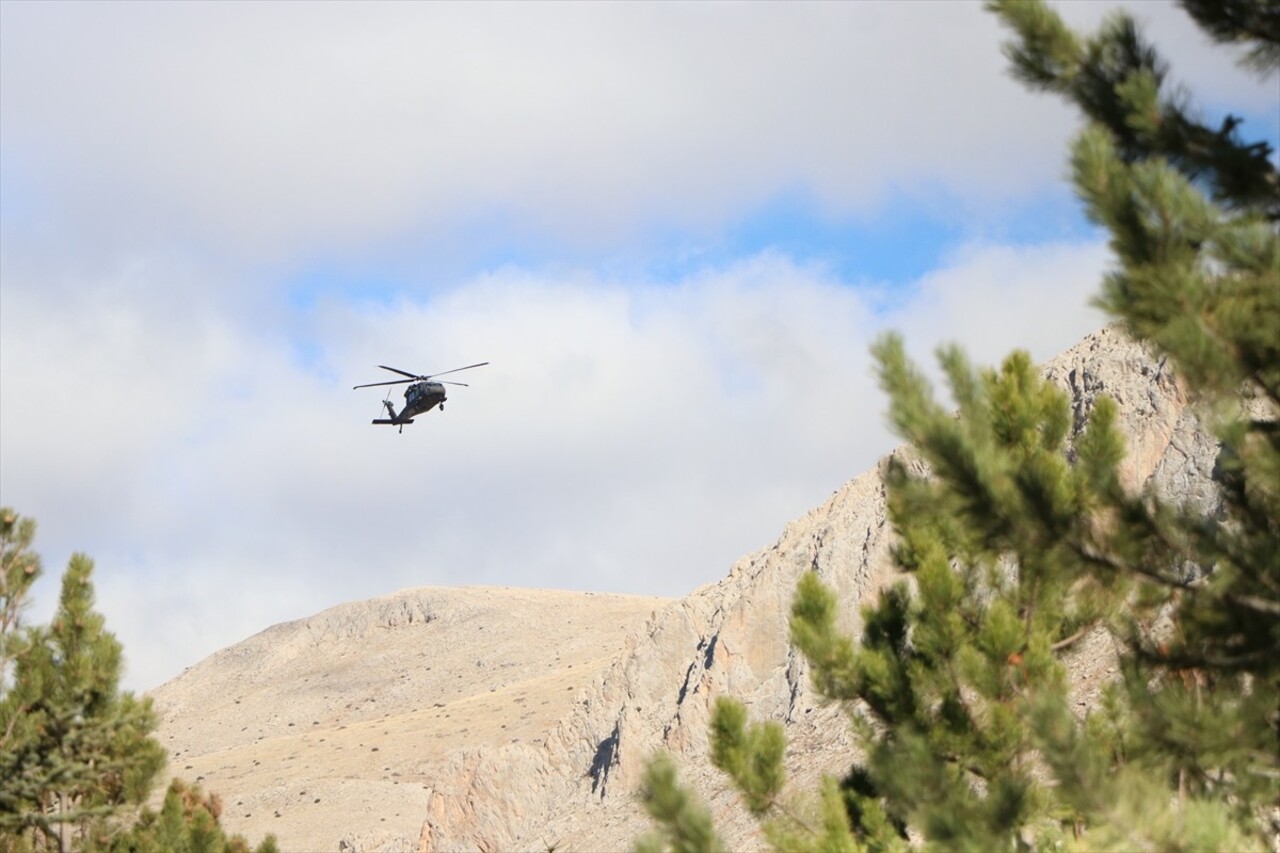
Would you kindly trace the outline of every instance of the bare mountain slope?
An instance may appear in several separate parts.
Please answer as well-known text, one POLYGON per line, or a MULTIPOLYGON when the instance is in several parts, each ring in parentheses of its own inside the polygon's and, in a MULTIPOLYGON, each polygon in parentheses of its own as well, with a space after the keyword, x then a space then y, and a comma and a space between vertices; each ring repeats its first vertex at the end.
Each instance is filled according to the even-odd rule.
MULTIPOLYGON (((347 849, 500 850, 625 850, 648 825, 633 797, 647 755, 659 748, 674 752, 688 781, 710 802, 734 850, 758 847, 754 828, 708 760, 706 726, 713 697, 726 692, 747 701, 754 717, 779 720, 787 727, 793 776, 800 785, 822 771, 843 772, 850 762, 848 728, 837 709, 822 706, 810 690, 805 663, 789 647, 787 620, 792 593, 802 572, 816 571, 844 597, 851 628, 860 604, 893 578, 881 475, 876 469, 844 485, 823 505, 788 525, 774 545, 735 564, 725 579, 664 607, 638 606, 629 625, 585 607, 575 615, 592 627, 573 669, 525 647, 510 650, 548 681, 561 677, 570 701, 546 706, 547 714, 521 720, 528 703, 482 704, 486 681, 423 656, 373 645, 348 644, 346 659, 327 643, 279 652, 296 663, 275 663, 279 683, 267 686, 257 668, 265 650, 235 658, 238 646, 221 653, 158 691, 164 714, 162 733, 179 752, 175 765, 189 776, 202 771, 210 785, 229 794, 229 826, 253 834, 276 830, 289 850, 295 838, 316 839, 318 849, 334 849, 342 832, 292 834, 307 818, 347 833, 347 849), (455 712, 448 735, 423 723, 431 709, 383 707, 404 685, 428 678, 474 685, 441 701, 455 712), (206 679, 203 695, 225 697, 216 709, 176 703, 171 694, 196 675, 206 679), (341 814, 322 815, 311 799, 319 778, 344 795, 341 814), (370 677, 336 694, 337 672, 355 665, 370 677), (345 755, 360 756, 359 771, 338 771, 333 751, 340 742, 345 755), (208 747, 227 741, 228 727, 244 727, 236 747, 208 747), (239 678, 258 686, 233 708, 239 678), (412 772, 412 785, 388 788, 395 772, 412 772), (278 803, 289 804, 280 818, 258 819, 278 803), (327 726, 324 744, 305 729, 327 726)), ((1140 346, 1107 328, 1046 365, 1045 373, 1071 393, 1079 427, 1099 393, 1115 398, 1130 448, 1125 470, 1131 486, 1147 484, 1212 510, 1216 495, 1209 480, 1215 444, 1200 428, 1174 375, 1140 346)), ((1081 644, 1072 663, 1078 701, 1087 704, 1111 663, 1107 644, 1098 636, 1081 644)), ((448 664, 465 670, 472 658, 506 663, 506 654, 476 632, 458 632, 460 648, 448 664)), ((542 616, 529 618, 551 632, 567 614, 547 598, 542 616)), ((375 608, 396 597, 347 608, 375 608)))
POLYGON ((170 772, 201 783, 224 797, 223 824, 255 840, 274 832, 286 851, 335 851, 346 833, 362 846, 415 847, 430 796, 426 787, 448 760, 465 749, 496 749, 505 744, 539 741, 568 711, 580 692, 622 651, 626 636, 668 600, 644 597, 497 588, 439 589, 421 588, 369 601, 341 605, 309 618, 272 627, 197 664, 152 693, 161 717, 160 738, 171 754, 170 772))

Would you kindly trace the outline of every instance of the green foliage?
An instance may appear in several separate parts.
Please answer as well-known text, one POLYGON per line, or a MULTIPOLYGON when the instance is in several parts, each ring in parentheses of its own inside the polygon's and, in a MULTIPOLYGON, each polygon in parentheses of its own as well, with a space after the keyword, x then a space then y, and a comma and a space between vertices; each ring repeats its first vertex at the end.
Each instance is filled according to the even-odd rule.
POLYGON ((160 813, 145 807, 136 822, 126 831, 115 830, 107 823, 100 824, 89 834, 85 848, 86 853, 251 853, 279 853, 274 836, 268 836, 257 848, 251 848, 242 835, 227 836, 218 821, 223 807, 217 794, 205 794, 198 785, 189 786, 178 779, 173 779, 167 792, 160 813))
POLYGON ((1057 805, 1037 777, 1039 743, 1028 718, 1035 702, 1066 706, 1066 675, 1055 654, 1118 609, 1125 587, 1110 576, 1092 577, 1087 559, 1069 547, 1070 538, 1088 535, 1094 525, 1092 485, 1113 483, 1118 444, 1110 405, 1100 406, 1084 431, 1087 448, 1073 467, 1063 455, 1071 414, 1063 393, 1039 379, 1026 354, 1011 355, 999 371, 974 372, 954 349, 940 356, 961 414, 958 419, 934 402, 923 377, 906 361, 900 341, 890 336, 876 346, 883 384, 892 392, 891 420, 933 470, 930 479, 913 477, 902 458, 892 460, 887 471, 890 519, 899 535, 895 559, 915 579, 914 588, 902 581, 864 609, 862 642, 856 646, 835 629, 834 596, 811 574, 800 581, 792 613, 792 639, 811 663, 814 684, 831 698, 858 702, 867 716, 859 726, 867 757, 852 776, 863 779, 854 829, 883 846, 895 842, 903 825, 913 826, 928 840, 949 847, 991 849, 1056 833, 1057 805), (848 659, 823 653, 830 648, 851 648, 848 659))
MULTIPOLYGON (((227 838, 217 823, 220 801, 174 779, 159 815, 144 808, 136 823, 126 829, 127 818, 145 801, 167 757, 152 735, 158 723, 150 700, 119 690, 123 649, 93 608, 92 561, 82 554, 73 555, 63 576, 58 607, 49 626, 26 626, 21 622, 32 584, 40 573, 40 558, 31 550, 36 524, 6 508, 0 510, 0 851, 54 850, 173 851, 248 853, 249 847, 242 837, 227 838)), ((277 849, 270 836, 257 850, 266 853, 277 849)))
POLYGON ((756 815, 764 814, 775 802, 785 780, 785 774, 782 763, 785 746, 785 735, 781 725, 772 721, 748 726, 746 710, 741 704, 725 697, 716 699, 711 722, 712 738, 712 761, 715 766, 729 775, 745 798, 748 808, 756 815))
MULTIPOLYGON (((1079 37, 1041 0, 992 0, 987 5, 1015 35, 1006 50, 1016 78, 1078 106, 1089 122, 1070 151, 1073 181, 1090 217, 1110 231, 1116 266, 1106 275, 1098 304, 1167 361, 1222 445, 1214 474, 1223 502, 1212 518, 1125 488, 1120 472, 1125 451, 1114 404, 1103 398, 1078 425, 1064 394, 1040 379, 1027 354, 1013 353, 998 370, 975 371, 956 348, 938 354, 958 415, 944 409, 895 336, 885 336, 873 349, 890 403, 890 422, 914 448, 887 466, 888 513, 899 538, 894 557, 907 576, 864 609, 860 642, 837 631, 837 599, 812 573, 801 578, 793 606, 790 636, 809 662, 815 689, 849 707, 863 755, 844 780, 826 780, 818 796, 825 817, 839 800, 842 825, 773 824, 768 836, 779 849, 897 849, 916 839, 947 849, 1262 849, 1275 840, 1266 815, 1280 803, 1280 395, 1280 183, 1268 144, 1244 142, 1235 116, 1211 128, 1194 115, 1186 92, 1169 87, 1167 66, 1128 16, 1116 13, 1090 38, 1079 37), (1062 651, 1100 627, 1109 630, 1121 655, 1120 677, 1082 720, 1069 702, 1062 651)), ((1216 40, 1245 44, 1247 62, 1257 69, 1280 69, 1280 19, 1268 0, 1184 1, 1189 12, 1216 40)), ((718 702, 712 748, 754 812, 769 815, 781 808, 777 792, 743 769, 773 760, 774 740, 751 744, 744 712, 718 702)))
MULTIPOLYGON (((42 573, 40 558, 31 549, 36 527, 34 520, 21 518, 9 508, 0 508, 0 690, 9 682, 9 665, 23 654, 24 638, 19 629, 24 608, 32 586, 42 573)), ((6 740, 0 739, 0 747, 6 740)))
POLYGON ((641 838, 637 845, 637 850, 646 853, 668 850, 674 853, 716 853, 727 849, 715 832, 709 812, 697 802, 694 795, 678 783, 675 765, 668 756, 659 754, 646 767, 640 795, 646 811, 658 826, 657 830, 641 838))
MULTIPOLYGON (((780 796, 785 779, 783 764, 786 738, 781 725, 775 722, 748 724, 746 707, 734 700, 721 696, 714 704, 710 729, 713 764, 731 778, 750 812, 762 821, 765 835, 776 849, 802 853, 809 851, 843 851, 857 853, 867 850, 850 832, 850 803, 835 780, 828 780, 820 790, 814 814, 799 814, 781 803, 780 796)), ((659 753, 648 764, 640 796, 659 829, 642 838, 637 849, 646 853, 724 850, 723 842, 715 833, 709 813, 697 803, 695 795, 678 784, 674 765, 669 757, 659 753)))
MULTIPOLYGON (((1130 754, 1153 772, 1176 780, 1180 801, 1191 795, 1233 803, 1238 819, 1247 822, 1248 805, 1275 798, 1280 728, 1277 649, 1280 645, 1280 316, 1280 184, 1268 144, 1242 142, 1237 119, 1229 115, 1217 132, 1194 121, 1181 94, 1165 95, 1155 50, 1143 48, 1144 62, 1116 65, 1113 98, 1123 104, 1119 121, 1076 96, 1063 77, 1045 87, 1066 93, 1093 122, 1072 147, 1073 177, 1090 217, 1109 228, 1118 265, 1105 279, 1100 304, 1173 361, 1222 441, 1216 476, 1225 500, 1221 518, 1204 519, 1144 499, 1131 501, 1115 495, 1103 504, 1113 523, 1085 549, 1101 571, 1136 576, 1142 581, 1141 601, 1170 610, 1174 629, 1159 635, 1144 634, 1135 619, 1123 636, 1134 653, 1125 670, 1126 696, 1131 707, 1130 754)), ((1280 23, 1273 4, 1236 0, 1208 3, 1191 0, 1183 5, 1218 40, 1245 44, 1251 64, 1274 71, 1280 64, 1280 23)), ((1026 3, 998 3, 995 9, 1017 35, 1013 51, 1028 52, 1026 3)), ((1104 53, 1115 32, 1133 25, 1118 17, 1096 38, 1093 54, 1104 53)))
MULTIPOLYGON (((989 0, 988 5, 1017 36, 1005 48, 1015 76, 1033 88, 1063 96, 1110 136, 1123 163, 1164 161, 1169 167, 1206 187, 1212 200, 1229 211, 1255 210, 1273 222, 1280 216, 1280 183, 1266 142, 1245 143, 1238 132, 1241 119, 1228 115, 1216 129, 1204 124, 1193 111, 1187 91, 1168 86, 1169 69, 1153 46, 1145 42, 1134 20, 1124 13, 1113 14, 1093 37, 1084 40, 1071 31, 1042 0, 989 0)), ((1219 40, 1245 44, 1256 68, 1274 69, 1280 56, 1277 17, 1269 0, 1184 0, 1183 5, 1219 40)))
POLYGON ((1204 30, 1219 43, 1246 45, 1248 49, 1243 61, 1245 65, 1263 73, 1280 69, 1280 17, 1273 4, 1260 3, 1255 0, 1181 0, 1181 4, 1204 30))
MULTIPOLYGON (((120 643, 105 629, 102 617, 93 611, 92 560, 79 554, 73 556, 64 574, 58 608, 49 627, 20 628, 16 619, 6 620, 3 645, 13 664, 13 677, 0 685, 0 833, 13 840, 27 832, 33 840, 65 850, 92 820, 143 800, 166 758, 162 748, 150 735, 157 723, 150 701, 118 690, 122 661, 120 643)), ((35 525, 6 509, 0 515, 4 520, 5 612, 20 613, 37 563, 28 553, 35 525)))
POLYGON ((868 850, 851 832, 847 803, 839 785, 834 779, 825 778, 819 791, 818 812, 816 820, 809 822, 788 815, 789 820, 774 820, 765 826, 766 836, 774 848, 792 853, 863 853, 868 850))

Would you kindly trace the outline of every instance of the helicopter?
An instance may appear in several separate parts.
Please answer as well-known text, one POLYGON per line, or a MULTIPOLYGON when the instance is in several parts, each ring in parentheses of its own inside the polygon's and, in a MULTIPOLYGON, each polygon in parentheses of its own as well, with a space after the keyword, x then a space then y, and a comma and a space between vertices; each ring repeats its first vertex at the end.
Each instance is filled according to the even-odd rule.
POLYGON ((468 387, 466 383, 447 381, 430 381, 435 377, 486 365, 490 362, 482 362, 434 374, 419 375, 384 365, 377 365, 381 368, 409 378, 354 386, 353 390, 370 387, 411 383, 404 393, 406 402, 403 409, 397 414, 389 398, 382 401, 390 417, 371 420, 374 425, 398 425, 402 434, 404 425, 412 424, 416 416, 426 412, 438 405, 442 412, 447 397, 444 385, 448 384, 468 387))

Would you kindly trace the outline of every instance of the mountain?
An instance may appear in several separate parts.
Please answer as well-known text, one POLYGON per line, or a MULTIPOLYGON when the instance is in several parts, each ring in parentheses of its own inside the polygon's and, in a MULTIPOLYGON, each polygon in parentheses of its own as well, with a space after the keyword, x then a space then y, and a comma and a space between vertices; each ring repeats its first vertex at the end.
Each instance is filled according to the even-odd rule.
POLYGON ((312 617, 275 626, 207 658, 152 692, 161 721, 158 736, 171 754, 168 772, 199 783, 224 797, 223 825, 256 841, 274 832, 286 851, 335 851, 345 834, 359 832, 364 848, 415 849, 430 797, 430 784, 460 756, 521 743, 540 744, 586 689, 625 648, 626 638, 669 600, 645 597, 481 587, 465 589, 411 589, 371 601, 343 604, 312 617))
MULTIPOLYGON (((725 692, 746 701, 753 718, 780 720, 787 730, 792 783, 807 787, 819 773, 847 771, 853 744, 842 712, 812 694, 805 662, 788 644, 788 612, 800 574, 814 570, 843 597, 847 627, 856 631, 859 605, 894 579, 881 467, 848 482, 819 507, 788 525, 773 546, 739 560, 723 580, 675 601, 522 590, 416 590, 365 603, 344 605, 307 620, 277 626, 203 662, 155 691, 164 742, 174 751, 173 770, 224 793, 226 826, 254 838, 275 831, 285 850, 625 850, 649 825, 633 796, 646 759, 657 748, 675 754, 684 780, 701 792, 733 850, 760 846, 754 825, 707 757, 707 723, 713 698, 725 692)), ((1077 431, 1100 394, 1116 400, 1129 449, 1123 472, 1130 487, 1149 486, 1212 513, 1218 499, 1210 478, 1217 446, 1190 408, 1183 387, 1167 364, 1109 327, 1048 362, 1043 373, 1070 393, 1077 431)), ((1075 645, 1068 660, 1076 703, 1083 712, 1113 671, 1111 645, 1100 632, 1075 645)))

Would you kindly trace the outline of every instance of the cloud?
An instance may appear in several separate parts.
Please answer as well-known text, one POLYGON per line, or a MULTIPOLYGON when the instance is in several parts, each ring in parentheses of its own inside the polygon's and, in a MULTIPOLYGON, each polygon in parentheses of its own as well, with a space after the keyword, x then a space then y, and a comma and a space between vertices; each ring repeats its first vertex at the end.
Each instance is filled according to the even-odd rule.
MULTIPOLYGON (((52 610, 58 573, 73 549, 96 557, 101 607, 125 644, 133 686, 148 687, 216 649, 275 622, 412 585, 480 583, 677 595, 711 581, 892 446, 866 350, 880 330, 897 327, 926 368, 937 343, 957 339, 982 363, 1022 346, 1043 360, 1103 322, 1088 306, 1107 252, 1074 218, 1055 243, 1066 142, 1078 120, 1067 107, 1010 81, 997 46, 1004 34, 978 4, 26 4, 0 3, 0 391, 0 499, 39 520, 47 571, 32 618, 52 610), (402 434, 367 424, 381 409, 377 364, 430 373, 487 359, 445 405, 402 434)), ((1169 4, 1140 7, 1181 75, 1203 81, 1207 101, 1273 105, 1264 86, 1220 61, 1169 4)), ((1064 4, 1074 23, 1091 27, 1112 4, 1064 4)))
POLYGON ((919 5, 892 10, 872 4, 673 6, 663 4, 494 6, 391 4, 334 5, 6 6, 1 83, 6 118, 0 137, 11 171, 39 173, 38 190, 54 197, 89 241, 137 246, 180 238, 216 254, 278 260, 297 252, 354 251, 434 230, 452 234, 497 215, 571 245, 623 241, 635 228, 655 223, 713 231, 727 218, 797 186, 814 193, 829 210, 871 214, 887 194, 945 192, 998 202, 1022 196, 1036 176, 1057 168, 1074 119, 1059 103, 1026 92, 1006 76, 995 21, 975 4, 919 5))
POLYGON ((781 528, 891 447, 866 349, 885 326, 901 328, 922 348, 945 335, 987 358, 1019 344, 1041 359, 1101 323, 1079 308, 1095 285, 1104 254, 1096 243, 1016 249, 975 244, 920 281, 888 313, 876 307, 878 295, 771 252, 669 281, 606 281, 587 271, 559 278, 507 267, 425 301, 374 303, 320 300, 306 319, 312 334, 325 342, 322 370, 298 360, 291 346, 219 313, 158 311, 145 299, 116 305, 6 302, 3 362, 4 499, 52 526, 40 537, 52 571, 73 547, 97 557, 102 608, 128 649, 131 682, 144 687, 267 624, 413 585, 477 583, 677 595, 720 578, 735 558, 769 543, 781 528), (382 389, 351 390, 352 385, 381 379, 376 363, 436 372, 482 359, 492 364, 454 377, 471 387, 451 389, 445 412, 430 412, 402 434, 367 424, 381 409, 382 389))
POLYGON ((1056 242, 1017 246, 973 242, 957 248, 942 266, 916 281, 910 301, 887 317, 888 321, 901 329, 913 355, 923 366, 934 367, 933 353, 924 346, 960 342, 975 363, 996 364, 1013 348, 1025 349, 1040 361, 1072 346, 1088 330, 1099 328, 1107 318, 1089 302, 1098 291, 1101 275, 1112 259, 1102 240, 1081 243, 1056 242))

